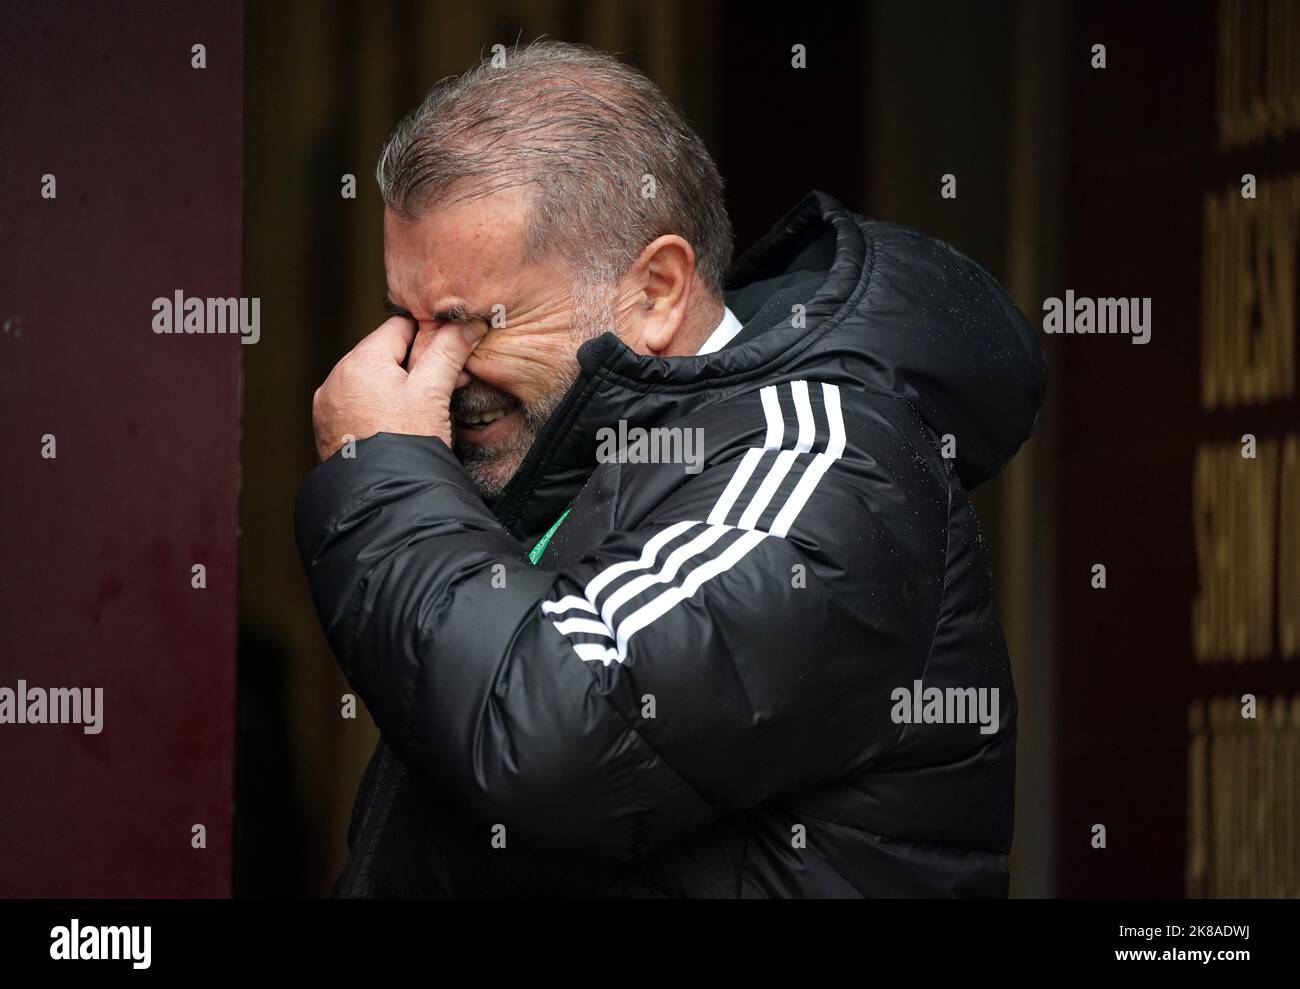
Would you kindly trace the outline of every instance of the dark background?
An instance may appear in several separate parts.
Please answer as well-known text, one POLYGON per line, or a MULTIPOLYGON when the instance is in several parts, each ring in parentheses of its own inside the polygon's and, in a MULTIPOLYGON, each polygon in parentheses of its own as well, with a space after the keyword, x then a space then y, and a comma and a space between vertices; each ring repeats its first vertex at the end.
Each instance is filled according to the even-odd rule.
MULTIPOLYGON (((22 323, 0 337, 0 406, 12 445, 0 494, 0 682, 105 683, 108 727, 95 741, 64 728, 0 727, 0 845, 0 895, 323 895, 342 865, 347 814, 375 734, 368 716, 339 718, 344 683, 317 627, 292 539, 292 498, 313 462, 310 396, 336 360, 384 318, 379 199, 371 175, 383 137, 435 80, 464 69, 493 46, 545 35, 617 51, 657 81, 697 127, 723 172, 740 249, 811 188, 826 189, 855 209, 939 235, 994 273, 1037 325, 1046 296, 1152 296, 1154 340, 1046 336, 1050 399, 1037 433, 1000 477, 974 493, 990 542, 1021 708, 1013 896, 1182 896, 1188 888, 1188 703, 1215 694, 1295 695, 1300 681, 1294 661, 1197 667, 1191 656, 1189 607, 1198 583, 1192 531, 1192 463, 1197 443, 1253 432, 1279 438, 1298 421, 1296 399, 1215 416, 1198 406, 1203 194, 1247 170, 1274 176, 1300 169, 1295 129, 1226 154, 1215 143, 1215 79, 1224 3, 808 2, 776 10, 725 0, 519 0, 488 3, 280 0, 241 5, 205 0, 178 9, 55 3, 7 6, 0 14, 0 132, 6 135, 0 203, 0 317, 22 323), (157 338, 148 331, 148 300, 175 289, 261 298, 262 341, 157 338), (201 856, 189 847, 189 821, 209 819, 209 849, 201 856), (210 558, 208 591, 189 589, 189 559, 210 558), (39 460, 39 434, 59 432, 59 460, 39 460), (39 174, 59 172, 59 200, 39 199, 39 174), (190 69, 192 43, 208 45, 208 69, 190 69), (1106 562, 1109 588, 1090 588, 1091 565, 1106 562), (958 198, 940 198, 943 174, 957 176, 958 198), (1107 45, 1107 68, 1089 66, 1094 43, 1107 45), (806 45, 807 69, 791 69, 792 45, 806 45), (357 177, 357 199, 339 196, 344 174, 357 177), (1107 825, 1107 848, 1092 847, 1094 824, 1107 825), (238 745, 231 735, 237 662, 238 745)), ((1300 811, 1244 786, 1228 797, 1256 846, 1292 854, 1300 844, 1300 811)), ((1245 5, 1300 28, 1300 4, 1264 2, 1245 5)))
POLYGON ((243 16, 238 5, 160 6, 143 18, 104 6, 0 3, 0 420, 5 424, 0 484, 0 686, 104 688, 104 730, 88 736, 76 725, 0 725, 0 896, 220 896, 230 891, 237 604, 240 344, 230 337, 160 337, 151 332, 152 300, 180 289, 196 297, 240 294, 243 16), (201 40, 212 54, 207 71, 190 69, 190 47, 201 40), (191 588, 191 566, 207 567, 207 589, 191 588), (40 198, 45 173, 56 177, 56 199, 40 198), (56 458, 40 457, 45 434, 55 436, 56 458), (206 828, 206 848, 190 845, 195 824, 206 828))

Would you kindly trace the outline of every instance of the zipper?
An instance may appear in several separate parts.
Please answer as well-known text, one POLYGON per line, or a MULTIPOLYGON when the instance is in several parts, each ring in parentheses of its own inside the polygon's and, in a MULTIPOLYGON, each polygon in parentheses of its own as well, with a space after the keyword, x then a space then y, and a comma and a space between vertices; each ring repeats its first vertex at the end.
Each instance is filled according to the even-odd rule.
POLYGON ((545 551, 554 534, 570 513, 572 508, 565 508, 565 510, 548 529, 533 548, 528 553, 528 558, 533 565, 537 565, 540 558, 545 551))

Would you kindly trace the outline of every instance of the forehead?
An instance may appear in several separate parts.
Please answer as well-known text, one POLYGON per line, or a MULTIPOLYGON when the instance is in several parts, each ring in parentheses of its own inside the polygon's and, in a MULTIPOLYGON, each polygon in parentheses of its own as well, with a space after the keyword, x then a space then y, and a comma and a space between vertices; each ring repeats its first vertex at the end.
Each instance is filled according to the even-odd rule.
POLYGON ((499 295, 507 288, 516 285, 525 268, 524 248, 529 194, 523 189, 507 189, 479 198, 433 207, 415 219, 405 219, 386 209, 384 216, 384 256, 389 291, 394 300, 412 310, 437 307, 439 301, 454 296, 476 304, 486 296, 499 295))

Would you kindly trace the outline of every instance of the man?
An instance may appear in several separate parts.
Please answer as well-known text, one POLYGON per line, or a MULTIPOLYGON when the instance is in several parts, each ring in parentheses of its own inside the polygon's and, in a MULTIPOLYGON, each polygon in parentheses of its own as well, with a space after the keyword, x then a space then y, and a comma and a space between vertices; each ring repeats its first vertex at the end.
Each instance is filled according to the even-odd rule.
POLYGON ((826 194, 810 194, 729 270, 731 235, 717 170, 696 135, 653 83, 612 58, 581 47, 543 42, 442 84, 392 133, 380 160, 390 318, 341 361, 315 396, 313 421, 322 462, 299 493, 296 534, 320 618, 338 659, 383 734, 352 813, 349 862, 334 892, 342 896, 1005 896, 1012 830, 1016 706, 983 538, 964 492, 1000 470, 1032 430, 1043 395, 1046 369, 1030 328, 988 274, 944 245, 904 228, 858 218, 826 194))

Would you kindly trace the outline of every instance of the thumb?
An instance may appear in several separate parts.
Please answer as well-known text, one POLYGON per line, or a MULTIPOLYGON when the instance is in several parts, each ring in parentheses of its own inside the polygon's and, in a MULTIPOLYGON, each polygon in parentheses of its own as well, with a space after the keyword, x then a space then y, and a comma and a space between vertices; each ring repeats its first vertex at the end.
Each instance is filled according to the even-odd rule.
POLYGON ((447 323, 439 327, 433 340, 410 367, 409 381, 422 389, 449 397, 456 388, 465 364, 475 348, 489 330, 485 323, 477 321, 462 323, 447 323))

